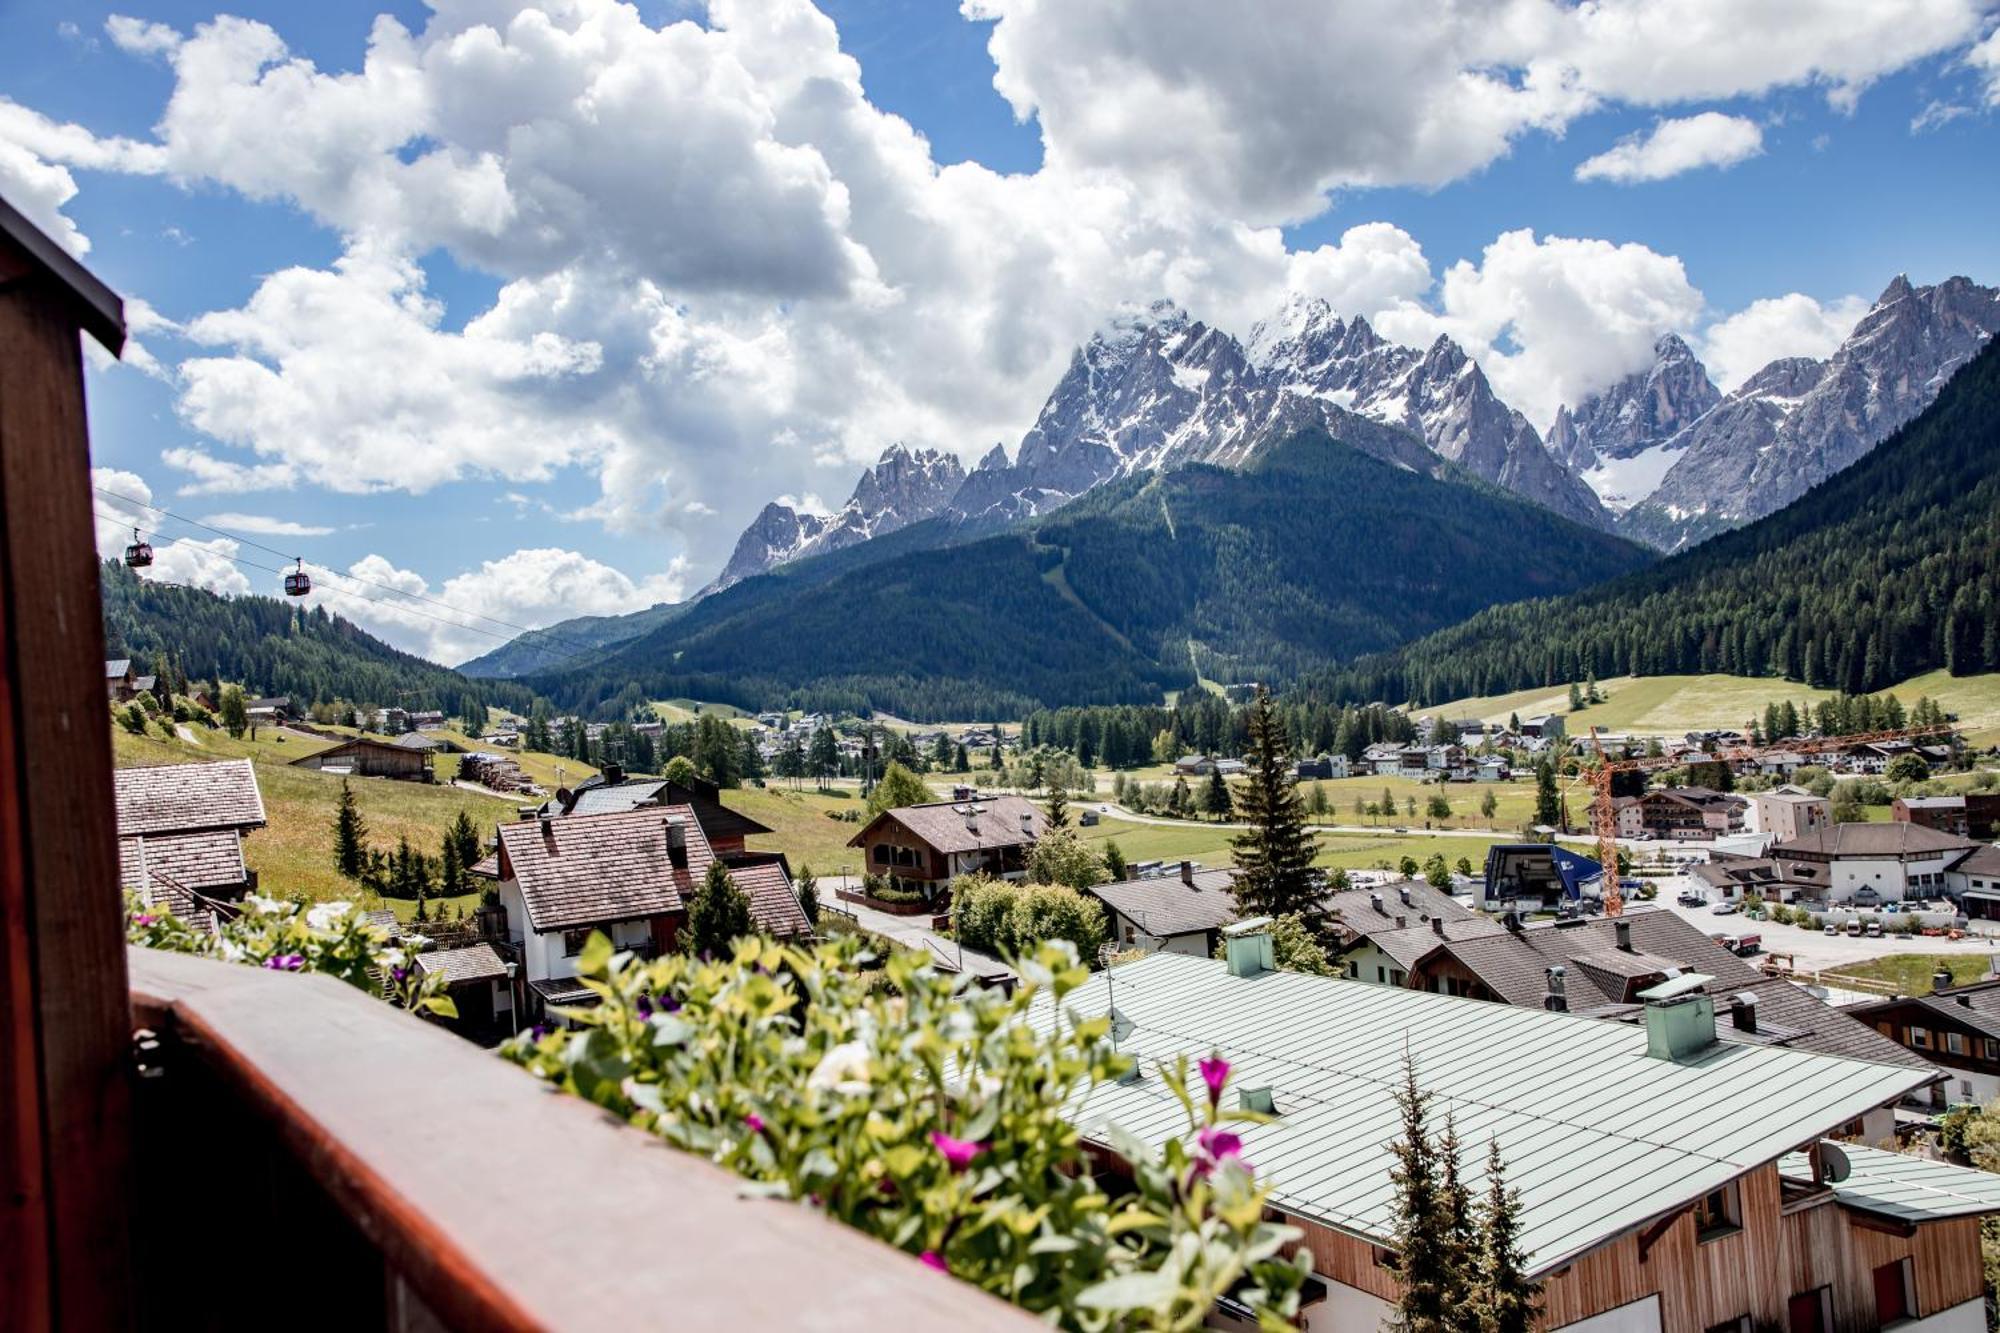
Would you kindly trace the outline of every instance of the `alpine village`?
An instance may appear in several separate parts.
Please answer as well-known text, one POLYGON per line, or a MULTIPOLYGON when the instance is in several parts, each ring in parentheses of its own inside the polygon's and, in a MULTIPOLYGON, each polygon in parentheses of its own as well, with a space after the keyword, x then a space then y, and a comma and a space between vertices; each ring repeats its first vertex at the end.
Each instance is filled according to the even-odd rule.
POLYGON ((2000 299, 1991 166, 2000 159, 2000 17, 1976 0, 1805 1, 1786 19, 1701 0, 1442 6, 967 5, 437 3, 157 19, 30 4, 1 22, 0 230, 0 1330, 1304 1330, 1358 1333, 1993 1333, 2000 1313, 2000 299))

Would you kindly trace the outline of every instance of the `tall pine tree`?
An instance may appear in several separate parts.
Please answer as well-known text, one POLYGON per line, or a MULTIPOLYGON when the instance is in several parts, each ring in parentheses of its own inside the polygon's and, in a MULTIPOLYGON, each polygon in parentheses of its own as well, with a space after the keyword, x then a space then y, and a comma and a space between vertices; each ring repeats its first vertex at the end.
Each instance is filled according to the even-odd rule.
POLYGON ((1250 763, 1247 780, 1236 796, 1237 811, 1249 827, 1232 840, 1238 874, 1232 889, 1244 915, 1295 915, 1316 935, 1325 927, 1324 882, 1313 864, 1318 848, 1306 824, 1303 803, 1294 784, 1286 730, 1267 692, 1260 687, 1249 717, 1250 763))
POLYGON ((1506 1186, 1504 1165, 1497 1140, 1489 1140, 1486 1192, 1481 1213, 1475 1300, 1481 1333, 1529 1333, 1540 1309, 1541 1283, 1528 1280, 1525 1270, 1525 1257, 1519 1246, 1520 1204, 1518 1193, 1506 1186))
POLYGON ((1455 1258, 1439 1152, 1427 1125, 1431 1097, 1418 1086, 1414 1062, 1406 1056, 1403 1087, 1396 1094, 1403 1132, 1391 1149, 1395 1162, 1390 1175, 1395 1191, 1394 1244, 1399 1285, 1398 1299, 1389 1324, 1395 1333, 1449 1333, 1453 1312, 1450 1306, 1463 1298, 1462 1270, 1455 1258))
POLYGON ((366 827, 348 781, 343 779, 339 796, 334 829, 336 866, 340 874, 351 879, 359 879, 366 864, 366 827))

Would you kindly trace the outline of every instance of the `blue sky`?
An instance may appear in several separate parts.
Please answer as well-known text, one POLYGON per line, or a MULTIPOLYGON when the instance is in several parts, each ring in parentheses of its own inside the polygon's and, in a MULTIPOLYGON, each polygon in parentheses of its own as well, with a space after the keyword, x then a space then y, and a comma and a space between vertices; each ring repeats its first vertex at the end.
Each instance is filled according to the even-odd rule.
MULTIPOLYGON (((1272 5, 1260 32, 1216 28, 1204 5, 1113 0, 1056 8, 980 0, 977 18, 917 0, 714 7, 579 0, 546 20, 497 1, 447 22, 420 5, 13 2, 0 20, 0 193, 85 239, 90 267, 143 307, 133 364, 92 371, 94 462, 155 502, 356 576, 328 604, 408 646, 451 660, 490 646, 493 619, 530 624, 690 593, 713 575, 744 523, 774 495, 840 503, 862 463, 897 439, 976 455, 1019 438, 1076 341, 1121 304, 1164 293, 1238 333, 1291 287, 1308 287, 1407 341, 1456 336, 1534 422, 1641 361, 1657 332, 1684 332, 1725 384, 1776 354, 1823 354, 1894 273, 2000 282, 2000 19, 1980 0, 1825 0, 1825 22, 1766 32, 1724 0, 1679 0, 1669 29, 1593 30, 1554 0, 1498 0, 1477 33, 1408 15, 1393 33, 1358 16, 1369 4, 1272 5), (461 606, 457 630, 369 601, 386 582, 461 606), (1676 44, 1707 13, 1728 36, 1676 44), (1579 164, 1610 152, 1627 164, 1579 180, 1579 164)), ((256 549, 190 545, 173 572, 227 590, 269 590, 256 549)))

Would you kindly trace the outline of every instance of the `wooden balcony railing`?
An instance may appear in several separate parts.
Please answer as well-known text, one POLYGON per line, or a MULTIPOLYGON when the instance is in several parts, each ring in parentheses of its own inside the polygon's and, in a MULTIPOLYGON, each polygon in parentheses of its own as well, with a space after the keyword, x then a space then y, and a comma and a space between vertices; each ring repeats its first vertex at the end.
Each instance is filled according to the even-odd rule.
POLYGON ((337 982, 137 949, 128 952, 135 1024, 158 1035, 137 1095, 138 1302, 142 1323, 160 1329, 627 1329, 1028 1330, 1042 1326, 1024 1313, 797 1205, 744 1198, 735 1177, 627 1126, 581 1100, 555 1093, 490 1053, 337 982))

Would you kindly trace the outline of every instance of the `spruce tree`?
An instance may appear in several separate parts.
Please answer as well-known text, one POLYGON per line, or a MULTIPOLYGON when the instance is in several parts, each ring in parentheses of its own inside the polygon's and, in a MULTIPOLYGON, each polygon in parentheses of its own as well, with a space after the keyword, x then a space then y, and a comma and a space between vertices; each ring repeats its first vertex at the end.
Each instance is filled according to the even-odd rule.
POLYGON ((482 858, 484 851, 477 828, 468 812, 461 810, 455 818, 448 832, 448 838, 455 844, 460 862, 467 872, 482 858))
POLYGON ((1059 781, 1051 784, 1047 797, 1045 811, 1050 828, 1060 828, 1067 827, 1069 823, 1067 793, 1059 781))
POLYGON ((1390 1173, 1395 1192, 1393 1236, 1400 1292, 1389 1324, 1395 1333, 1449 1333, 1450 1303, 1461 1294, 1456 1280, 1462 1273, 1452 1256, 1453 1245, 1437 1144, 1432 1140, 1427 1122, 1431 1096, 1418 1087, 1414 1062, 1406 1055, 1403 1087, 1395 1094, 1402 1121, 1402 1136, 1390 1147, 1395 1163, 1390 1173))
POLYGON ((1234 808, 1227 782, 1218 769, 1212 769, 1202 797, 1203 812, 1218 820, 1226 819, 1232 812, 1234 808))
POLYGON ((1447 1112, 1445 1131, 1436 1142, 1439 1171, 1439 1193, 1444 1234, 1448 1298, 1444 1310, 1446 1327, 1457 1333, 1479 1333, 1478 1306, 1473 1298, 1477 1285, 1480 1239, 1474 1201, 1459 1167, 1463 1145, 1456 1131, 1455 1114, 1447 1112))
POLYGON ((809 864, 803 864, 795 883, 801 908, 809 922, 816 928, 819 920, 819 904, 817 895, 816 878, 809 864))
POLYGON ((1536 799, 1535 820, 1538 825, 1559 826, 1561 819, 1561 803, 1557 788, 1555 770, 1552 762, 1545 757, 1536 761, 1536 799))
POLYGON ((348 781, 342 780, 334 828, 336 866, 340 874, 351 879, 360 879, 366 863, 366 827, 348 781))
POLYGON ((465 875, 464 863, 460 855, 458 843, 447 833, 442 840, 440 858, 439 893, 443 896, 454 896, 464 891, 465 875))
POLYGON ((1232 889, 1245 916, 1294 914, 1315 933, 1324 927, 1323 879, 1313 864, 1317 851, 1289 765, 1289 748, 1284 727, 1267 692, 1260 688, 1250 714, 1250 764, 1247 781, 1238 796, 1237 809, 1249 827, 1232 840, 1238 874, 1232 889))
POLYGON ((686 926, 682 939, 686 950, 698 956, 721 957, 728 954, 735 939, 752 933, 754 928, 748 899, 735 883, 726 866, 720 860, 711 862, 702 884, 689 907, 686 926))
POLYGON ((1520 1204, 1518 1193, 1506 1186, 1503 1162, 1497 1140, 1490 1140, 1487 1165, 1487 1187, 1480 1218, 1479 1248, 1475 1303, 1478 1308, 1480 1333, 1530 1333, 1539 1310, 1542 1285, 1526 1278, 1525 1257, 1519 1246, 1520 1204))

